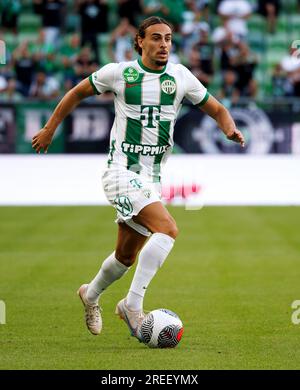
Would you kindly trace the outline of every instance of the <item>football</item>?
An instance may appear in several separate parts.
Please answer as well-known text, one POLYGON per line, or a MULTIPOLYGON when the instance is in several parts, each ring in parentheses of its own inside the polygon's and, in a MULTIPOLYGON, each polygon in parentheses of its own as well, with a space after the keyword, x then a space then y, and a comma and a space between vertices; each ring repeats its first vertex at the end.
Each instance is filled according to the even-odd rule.
POLYGON ((146 315, 142 323, 140 330, 142 342, 151 348, 173 348, 177 346, 181 339, 184 330, 182 321, 180 319, 177 314, 167 309, 160 308, 162 309, 157 309, 150 312, 146 315))

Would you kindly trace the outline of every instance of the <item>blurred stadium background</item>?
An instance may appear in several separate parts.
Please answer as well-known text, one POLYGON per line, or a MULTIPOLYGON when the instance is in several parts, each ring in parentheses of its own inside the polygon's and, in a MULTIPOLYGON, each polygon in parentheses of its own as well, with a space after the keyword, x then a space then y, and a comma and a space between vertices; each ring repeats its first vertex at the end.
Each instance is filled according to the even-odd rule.
POLYGON ((300 357, 295 342, 299 335, 299 328, 291 323, 291 303, 299 298, 299 207, 206 207, 199 213, 186 212, 187 208, 196 209, 203 205, 234 206, 300 205, 300 44, 300 1, 294 0, 126 0, 34 0, 0 0, 0 7, 0 192, 0 247, 0 297, 7 305, 7 324, 0 327, 0 368, 188 369, 209 368, 299 368, 300 357), (110 129, 114 116, 112 96, 108 94, 88 98, 60 126, 47 155, 33 155, 30 138, 43 126, 60 98, 74 85, 108 62, 135 59, 132 47, 135 30, 141 20, 154 14, 163 16, 175 25, 174 46, 171 61, 184 63, 230 111, 246 138, 245 150, 225 139, 212 120, 185 101, 175 128, 175 149, 166 166, 163 191, 166 203, 185 206, 171 209, 181 231, 175 250, 153 282, 146 299, 146 309, 165 306, 179 313, 187 329, 182 342, 175 351, 150 351, 130 338, 125 328, 112 315, 114 305, 127 290, 133 270, 107 293, 103 301, 104 335, 95 341, 86 333, 75 291, 84 280, 90 280, 115 243, 114 209, 100 206, 108 204, 101 189, 100 172, 105 165, 110 129), (9 205, 97 205, 97 207, 6 207, 9 205))

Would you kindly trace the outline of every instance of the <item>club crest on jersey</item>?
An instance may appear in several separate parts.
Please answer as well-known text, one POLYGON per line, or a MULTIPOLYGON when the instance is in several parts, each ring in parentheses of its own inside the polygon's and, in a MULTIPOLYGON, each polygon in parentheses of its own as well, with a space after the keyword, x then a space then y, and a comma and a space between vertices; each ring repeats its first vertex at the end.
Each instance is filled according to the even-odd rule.
POLYGON ((174 93, 176 90, 176 83, 172 80, 164 80, 161 85, 161 88, 163 92, 170 95, 174 93))
POLYGON ((143 192, 144 196, 149 199, 151 195, 151 190, 149 189, 145 189, 143 192))
POLYGON ((114 200, 114 204, 116 205, 116 209, 124 216, 128 216, 132 213, 133 209, 132 203, 128 197, 124 195, 119 195, 121 196, 117 196, 114 200))
POLYGON ((123 76, 126 82, 128 83, 132 83, 138 80, 139 74, 137 70, 133 67, 126 67, 123 72, 123 76))

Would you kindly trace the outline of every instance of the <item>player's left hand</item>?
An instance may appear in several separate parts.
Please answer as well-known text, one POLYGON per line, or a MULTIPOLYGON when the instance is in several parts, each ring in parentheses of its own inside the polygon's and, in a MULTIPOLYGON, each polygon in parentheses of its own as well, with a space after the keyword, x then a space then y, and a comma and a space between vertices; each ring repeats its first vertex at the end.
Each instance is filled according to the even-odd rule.
POLYGON ((32 139, 32 148, 36 150, 37 153, 40 153, 42 149, 44 149, 44 153, 47 153, 49 145, 51 144, 53 136, 53 133, 50 132, 49 129, 44 127, 44 128, 39 131, 32 139))
POLYGON ((231 133, 227 134, 227 139, 228 139, 241 144, 242 147, 246 146, 245 145, 245 140, 243 134, 237 129, 236 129, 231 133))

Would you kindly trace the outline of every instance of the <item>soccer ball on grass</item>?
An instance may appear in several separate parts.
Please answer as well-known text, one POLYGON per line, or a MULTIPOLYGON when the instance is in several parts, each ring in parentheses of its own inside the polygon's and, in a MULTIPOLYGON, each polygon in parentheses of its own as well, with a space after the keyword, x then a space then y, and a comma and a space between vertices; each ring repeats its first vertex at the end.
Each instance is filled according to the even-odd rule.
POLYGON ((146 345, 151 348, 173 348, 177 346, 181 339, 184 330, 182 322, 177 314, 167 309, 157 309, 148 313, 145 317, 143 321, 140 329, 140 333, 142 341, 146 345))

